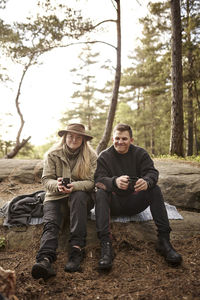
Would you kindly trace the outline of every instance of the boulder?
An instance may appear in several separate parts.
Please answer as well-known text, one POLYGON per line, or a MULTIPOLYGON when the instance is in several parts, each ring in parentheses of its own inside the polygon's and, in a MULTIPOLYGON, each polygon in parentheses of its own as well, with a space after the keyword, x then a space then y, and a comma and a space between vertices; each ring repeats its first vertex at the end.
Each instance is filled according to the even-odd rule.
MULTIPOLYGON (((42 233, 43 228, 43 224, 25 227, 25 226, 20 227, 2 228, 3 219, 0 218, 0 223, 1 231, 6 240, 6 250, 18 251, 21 249, 39 249, 40 240, 42 233)), ((156 241, 157 237, 156 232, 156 227, 153 221, 148 221, 144 222, 132 222, 124 223, 114 222, 110 224, 113 238, 118 239, 123 236, 134 236, 137 240, 148 241, 156 241)), ((183 216, 183 220, 170 220, 170 226, 172 230, 171 236, 172 240, 185 239, 195 236, 199 233, 200 223, 199 213, 179 210, 180 214, 183 216)), ((87 227, 87 245, 93 248, 100 243, 97 238, 95 221, 89 220, 88 218, 87 227)), ((68 250, 69 230, 69 225, 70 224, 66 223, 59 237, 59 241, 58 250, 68 250)))
MULTIPOLYGON (((163 193, 165 201, 179 208, 179 213, 183 216, 183 220, 170 220, 170 225, 173 229, 172 234, 172 239, 190 237, 199 232, 200 220, 198 212, 186 211, 188 209, 200 210, 200 165, 186 162, 162 159, 154 159, 155 166, 159 171, 159 185, 163 193)), ((32 183, 40 181, 42 172, 43 164, 42 160, 18 160, 0 159, 0 179, 3 180, 7 178, 24 183, 32 183)), ((38 247, 42 231, 43 225, 39 225, 35 226, 29 226, 25 228, 11 228, 7 230, 3 228, 2 229, 6 238, 6 243, 8 248, 17 250, 38 247)), ((149 221, 147 222, 112 223, 111 226, 113 235, 116 237, 122 232, 131 233, 140 240, 156 240, 155 225, 153 221, 149 221)), ((88 219, 88 234, 87 238, 89 246, 98 244, 96 233, 95 222, 88 219)), ((69 227, 67 232, 63 231, 59 240, 59 249, 66 249, 69 236, 69 227)), ((0 226, 3 222, 3 219, 0 219, 0 226)))
MULTIPOLYGON (((194 163, 179 160, 161 159, 154 159, 155 166, 159 171, 159 185, 163 193, 165 201, 173 205, 186 209, 193 209, 200 210, 200 164, 192 164, 194 163)), ((40 182, 43 166, 43 160, 30 160, 8 159, 0 159, 0 181, 7 178, 18 181, 22 183, 29 183, 40 182)))
POLYGON ((41 178, 43 166, 43 161, 38 159, 31 160, 11 159, 0 159, 0 182, 4 179, 8 178, 12 180, 16 180, 22 183, 29 183, 38 182, 42 179, 41 178))
POLYGON ((155 166, 159 171, 160 175, 159 176, 159 181, 158 183, 163 193, 165 201, 173 205, 186 209, 195 209, 200 210, 200 164, 194 164, 189 162, 185 162, 172 160, 161 159, 157 159, 153 162, 155 162, 155 166))

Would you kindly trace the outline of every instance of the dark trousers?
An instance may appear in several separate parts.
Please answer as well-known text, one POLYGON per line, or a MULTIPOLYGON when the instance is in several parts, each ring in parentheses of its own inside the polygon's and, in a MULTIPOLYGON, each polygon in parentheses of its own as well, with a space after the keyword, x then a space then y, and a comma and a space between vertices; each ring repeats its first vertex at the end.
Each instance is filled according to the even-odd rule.
POLYGON ((110 241, 110 227, 109 223, 110 219, 110 215, 113 216, 129 216, 137 214, 145 210, 149 206, 154 221, 158 231, 158 236, 164 236, 169 238, 169 234, 171 230, 169 223, 168 217, 162 194, 159 186, 155 186, 155 187, 149 190, 131 194, 127 196, 120 196, 114 193, 109 193, 102 189, 98 189, 96 193, 95 210, 96 220, 97 234, 101 241, 110 241))
POLYGON ((58 246, 58 241, 59 233, 63 223, 63 220, 66 214, 67 209, 66 208, 67 204, 69 206, 70 228, 70 237, 69 242, 71 246, 77 245, 81 247, 81 248, 85 246, 86 242, 87 228, 87 216, 89 211, 92 207, 92 201, 89 193, 81 191, 77 191, 71 193, 69 197, 62 198, 62 199, 44 202, 44 206, 43 210, 44 214, 44 223, 43 232, 40 243, 40 248, 36 257, 36 260, 39 261, 45 257, 49 258, 50 262, 55 261, 57 256, 56 254, 56 250, 58 246))

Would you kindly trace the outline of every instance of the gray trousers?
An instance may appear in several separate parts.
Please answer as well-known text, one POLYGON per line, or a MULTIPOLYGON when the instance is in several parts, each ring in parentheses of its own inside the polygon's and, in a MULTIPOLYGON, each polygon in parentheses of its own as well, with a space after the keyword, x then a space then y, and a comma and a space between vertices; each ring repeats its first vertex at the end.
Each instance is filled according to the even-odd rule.
POLYGON ((76 191, 71 193, 69 197, 66 197, 61 199, 44 202, 44 206, 43 210, 44 214, 44 223, 43 232, 40 243, 40 248, 36 257, 36 261, 39 262, 45 257, 49 258, 50 262, 56 261, 57 256, 56 251, 58 247, 58 241, 59 233, 62 227, 63 221, 66 216, 66 211, 65 207, 68 206, 69 215, 70 221, 70 237, 69 242, 71 246, 77 245, 81 247, 81 248, 85 246, 86 242, 87 228, 87 217, 88 213, 93 206, 93 204, 89 193, 81 191, 76 191))

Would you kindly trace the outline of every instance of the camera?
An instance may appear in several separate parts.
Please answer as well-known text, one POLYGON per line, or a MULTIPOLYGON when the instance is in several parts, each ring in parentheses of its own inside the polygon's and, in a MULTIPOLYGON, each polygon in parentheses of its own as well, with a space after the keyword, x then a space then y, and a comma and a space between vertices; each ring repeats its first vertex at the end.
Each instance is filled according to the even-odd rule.
POLYGON ((130 189, 128 190, 134 191, 134 186, 139 178, 137 177, 129 177, 129 181, 128 179, 129 183, 128 187, 130 189))
POLYGON ((71 181, 70 178, 63 178, 61 183, 62 183, 63 186, 67 187, 68 183, 69 185, 71 181))

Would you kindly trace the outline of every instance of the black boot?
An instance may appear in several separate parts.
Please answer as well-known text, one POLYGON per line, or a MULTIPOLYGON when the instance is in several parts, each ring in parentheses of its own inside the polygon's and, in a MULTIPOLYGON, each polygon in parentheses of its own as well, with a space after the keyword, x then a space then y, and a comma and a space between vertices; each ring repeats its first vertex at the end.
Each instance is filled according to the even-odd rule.
POLYGON ((104 270, 110 269, 112 267, 112 263, 114 256, 112 247, 112 243, 110 242, 101 242, 101 257, 98 263, 99 269, 104 270))
POLYGON ((81 267, 80 265, 84 258, 85 254, 85 253, 84 249, 82 249, 75 247, 71 247, 69 255, 69 259, 67 263, 64 268, 65 272, 74 272, 81 271, 81 267))
POLYGON ((36 279, 42 278, 46 280, 47 279, 51 277, 56 275, 56 273, 52 267, 50 262, 48 258, 45 258, 38 262, 33 265, 31 273, 33 278, 36 279))
POLYGON ((168 238, 164 237, 160 237, 158 240, 158 243, 156 249, 165 259, 166 261, 167 262, 173 265, 180 265, 182 261, 182 256, 178 253, 175 250, 172 246, 168 238))

